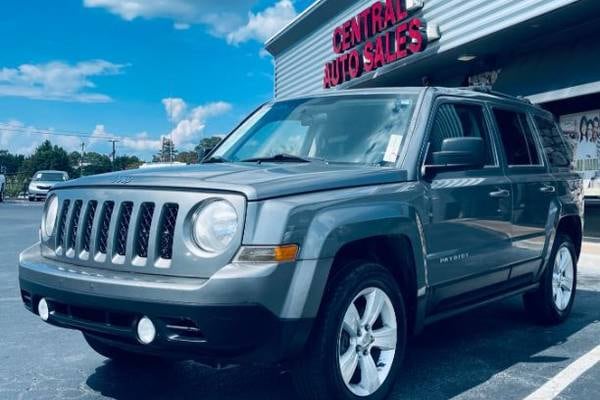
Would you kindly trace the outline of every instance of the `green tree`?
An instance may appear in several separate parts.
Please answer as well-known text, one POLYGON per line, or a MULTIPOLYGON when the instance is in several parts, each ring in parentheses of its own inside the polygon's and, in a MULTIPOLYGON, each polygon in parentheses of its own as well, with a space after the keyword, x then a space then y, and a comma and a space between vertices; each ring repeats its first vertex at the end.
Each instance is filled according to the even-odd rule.
POLYGON ((112 166, 111 159, 106 155, 101 154, 94 152, 86 152, 84 158, 84 162, 83 175, 93 175, 105 173, 112 171, 112 166))
POLYGON ((23 155, 14 155, 10 153, 6 150, 0 150, 0 173, 9 174, 16 174, 21 168, 24 162, 25 158, 23 155))
POLYGON ((197 164, 199 161, 198 153, 195 151, 187 151, 178 153, 176 160, 176 161, 181 162, 187 164, 197 164))
POLYGON ((31 177, 36 171, 43 170, 56 170, 65 171, 72 175, 73 171, 70 164, 69 156, 63 148, 55 145, 53 146, 49 140, 45 140, 41 145, 37 147, 33 154, 25 159, 21 167, 21 171, 31 177))
POLYGON ((212 137, 203 138, 200 142, 195 148, 195 152, 200 155, 201 159, 211 151, 221 142, 222 138, 218 136, 210 136, 212 137))
POLYGON ((114 167, 114 171, 119 171, 139 168, 139 166, 144 162, 135 156, 128 156, 119 156, 115 158, 114 167))

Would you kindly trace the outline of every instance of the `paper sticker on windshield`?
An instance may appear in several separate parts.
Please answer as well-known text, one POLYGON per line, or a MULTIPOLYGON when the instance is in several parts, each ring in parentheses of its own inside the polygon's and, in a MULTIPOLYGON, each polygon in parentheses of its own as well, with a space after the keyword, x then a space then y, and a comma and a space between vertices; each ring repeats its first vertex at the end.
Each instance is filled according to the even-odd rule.
POLYGON ((388 144, 384 157, 384 162, 395 163, 398 157, 401 145, 402 139, 402 135, 391 135, 388 144))

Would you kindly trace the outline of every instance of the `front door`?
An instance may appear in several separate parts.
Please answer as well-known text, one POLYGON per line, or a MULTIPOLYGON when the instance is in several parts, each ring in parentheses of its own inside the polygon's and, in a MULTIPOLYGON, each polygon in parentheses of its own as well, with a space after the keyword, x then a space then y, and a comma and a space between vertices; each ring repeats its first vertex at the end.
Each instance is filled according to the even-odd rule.
POLYGON ((475 102, 455 102, 445 99, 436 108, 430 130, 428 160, 433 152, 440 151, 443 140, 454 137, 481 137, 486 145, 487 157, 486 167, 480 169, 441 173, 425 184, 428 190, 430 214, 424 229, 427 242, 429 282, 433 289, 433 300, 436 304, 485 287, 506 281, 508 277, 506 254, 511 245, 510 233, 511 229, 512 195, 511 183, 504 174, 496 149, 496 144, 490 134, 490 122, 483 106, 475 102))

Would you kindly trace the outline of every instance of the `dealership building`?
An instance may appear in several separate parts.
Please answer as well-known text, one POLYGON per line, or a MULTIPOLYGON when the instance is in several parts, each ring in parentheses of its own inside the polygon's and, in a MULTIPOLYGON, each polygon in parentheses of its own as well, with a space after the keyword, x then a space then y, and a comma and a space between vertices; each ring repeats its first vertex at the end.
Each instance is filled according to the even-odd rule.
POLYGON ((403 86, 464 86, 485 85, 502 92, 526 98, 554 112, 575 149, 577 168, 586 178, 586 197, 600 196, 600 0, 318 0, 266 43, 266 49, 274 56, 275 68, 274 96, 280 98, 353 88, 403 86))

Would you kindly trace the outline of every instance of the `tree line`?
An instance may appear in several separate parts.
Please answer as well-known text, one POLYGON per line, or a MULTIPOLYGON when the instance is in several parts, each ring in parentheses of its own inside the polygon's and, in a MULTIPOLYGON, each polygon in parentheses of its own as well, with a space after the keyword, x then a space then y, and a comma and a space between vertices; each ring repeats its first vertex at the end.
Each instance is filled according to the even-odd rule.
MULTIPOLYGON (((36 171, 45 170, 58 170, 67 172, 71 178, 137 168, 145 162, 136 156, 123 155, 114 157, 114 161, 107 155, 95 152, 79 152, 75 151, 68 153, 65 149, 46 140, 36 148, 32 155, 13 154, 6 150, 0 150, 0 173, 6 175, 8 184, 11 189, 12 195, 16 195, 22 191, 36 171)), ((193 151, 187 151, 177 152, 171 140, 163 141, 163 145, 157 154, 153 156, 153 162, 163 162, 176 161, 188 164, 194 164, 200 162, 203 157, 218 144, 221 139, 217 136, 202 139, 193 151)))

